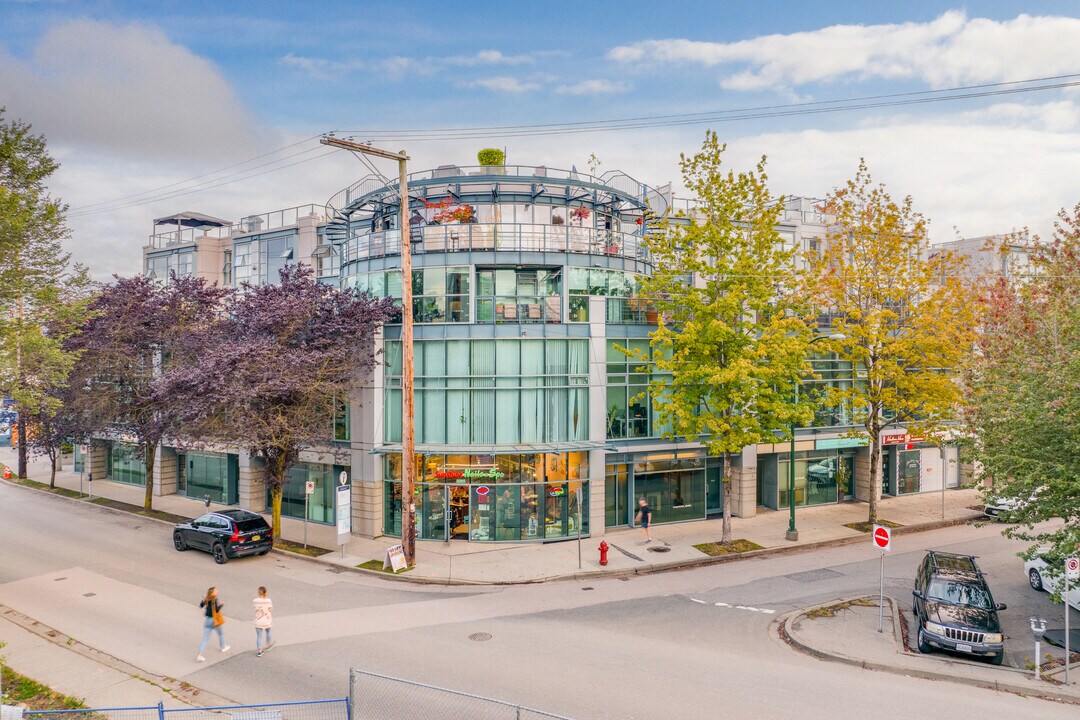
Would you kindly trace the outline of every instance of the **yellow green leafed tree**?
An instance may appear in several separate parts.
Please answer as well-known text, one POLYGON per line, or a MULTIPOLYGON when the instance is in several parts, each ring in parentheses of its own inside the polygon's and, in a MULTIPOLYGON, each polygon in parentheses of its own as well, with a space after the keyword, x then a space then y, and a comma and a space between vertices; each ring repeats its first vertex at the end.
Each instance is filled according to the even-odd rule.
POLYGON ((868 522, 876 522, 882 486, 881 435, 888 428, 905 424, 910 433, 932 438, 944 432, 954 419, 962 395, 955 378, 971 357, 978 309, 977 294, 962 281, 963 260, 949 252, 935 251, 928 243, 928 221, 915 210, 911 196, 895 201, 883 184, 875 184, 863 160, 854 178, 828 196, 823 209, 830 219, 823 251, 807 257, 810 297, 819 312, 832 315, 832 334, 844 337, 826 341, 821 349, 837 353, 839 359, 850 364, 856 380, 847 387, 828 387, 824 399, 828 404, 849 406, 856 428, 868 438, 870 451, 868 522))
POLYGON ((658 311, 659 325, 651 335, 651 359, 641 352, 628 354, 653 364, 649 390, 657 422, 664 436, 703 442, 710 455, 723 457, 723 544, 731 543, 732 457, 745 447, 786 436, 792 423, 806 422, 813 416, 809 404, 795 404, 795 384, 810 373, 806 350, 813 333, 798 305, 794 274, 794 248, 785 247, 776 229, 783 203, 768 192, 764 158, 749 172, 728 171, 721 162, 725 147, 710 130, 699 153, 680 157, 685 185, 698 202, 689 223, 672 222, 647 240, 655 270, 643 283, 642 294, 658 311))

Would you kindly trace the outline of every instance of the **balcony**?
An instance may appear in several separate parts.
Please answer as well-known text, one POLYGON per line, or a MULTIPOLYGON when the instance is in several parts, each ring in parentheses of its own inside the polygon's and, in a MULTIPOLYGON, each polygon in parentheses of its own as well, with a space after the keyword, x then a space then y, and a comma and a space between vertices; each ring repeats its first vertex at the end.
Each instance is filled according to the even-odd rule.
MULTIPOLYGON (((468 224, 432 225, 410 228, 410 237, 413 254, 444 252, 473 251, 572 253, 588 255, 626 258, 647 263, 649 258, 641 236, 616 231, 566 225, 516 224, 505 223, 491 224, 468 224)), ((401 253, 401 234, 399 230, 354 234, 343 246, 342 263, 396 255, 401 253)))
POLYGON ((296 226, 301 218, 312 216, 317 217, 320 223, 325 221, 324 213, 325 209, 321 206, 310 204, 270 212, 242 217, 239 222, 231 226, 232 234, 249 234, 296 226))
POLYGON ((230 236, 230 226, 213 228, 180 228, 169 231, 159 231, 149 236, 145 247, 154 250, 170 248, 182 245, 193 244, 200 238, 204 237, 221 238, 226 238, 230 236))
POLYGON ((635 298, 607 298, 606 309, 606 323, 616 325, 650 325, 654 326, 658 324, 658 312, 652 303, 635 298))

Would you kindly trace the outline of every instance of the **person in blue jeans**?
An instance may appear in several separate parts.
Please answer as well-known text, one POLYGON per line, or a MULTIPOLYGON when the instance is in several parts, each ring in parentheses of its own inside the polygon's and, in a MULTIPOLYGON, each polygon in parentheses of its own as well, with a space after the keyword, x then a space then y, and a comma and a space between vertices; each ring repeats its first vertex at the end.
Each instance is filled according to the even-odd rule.
POLYGON ((220 617, 221 609, 223 605, 218 598, 218 592, 216 587, 210 587, 200 605, 203 610, 204 619, 202 640, 199 647, 197 662, 202 662, 206 660, 204 653, 211 634, 215 629, 218 634, 219 644, 221 652, 227 652, 231 647, 225 643, 222 624, 215 624, 215 615, 220 617))

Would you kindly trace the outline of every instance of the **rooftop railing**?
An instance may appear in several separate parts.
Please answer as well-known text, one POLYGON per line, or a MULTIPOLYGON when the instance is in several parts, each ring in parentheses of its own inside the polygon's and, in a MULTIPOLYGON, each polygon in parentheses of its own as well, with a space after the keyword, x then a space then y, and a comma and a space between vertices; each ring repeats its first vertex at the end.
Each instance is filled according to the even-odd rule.
MULTIPOLYGON (((476 224, 432 225, 410 228, 412 253, 454 252, 461 251, 501 251, 570 253, 621 257, 646 262, 650 260, 641 236, 617 231, 567 225, 499 223, 476 224)), ((355 234, 343 245, 342 264, 365 259, 399 255, 401 251, 401 234, 399 230, 355 234)))
MULTIPOLYGON (((174 246, 193 243, 200 237, 226 238, 238 234, 249 234, 296 226, 300 218, 316 215, 320 223, 325 222, 325 209, 322 205, 308 204, 275 211, 243 217, 239 222, 216 228, 184 228, 162 229, 149 236, 147 247, 154 249, 161 249, 174 246)), ((167 228, 171 226, 165 225, 161 228, 167 228)))

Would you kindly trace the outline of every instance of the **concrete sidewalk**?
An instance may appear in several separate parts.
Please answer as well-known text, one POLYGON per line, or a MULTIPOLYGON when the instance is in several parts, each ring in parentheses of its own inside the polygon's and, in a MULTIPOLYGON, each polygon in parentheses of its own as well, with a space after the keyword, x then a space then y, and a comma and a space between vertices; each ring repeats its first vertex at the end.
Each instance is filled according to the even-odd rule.
POLYGON ((895 600, 886 595, 883 632, 878 632, 879 617, 878 596, 873 596, 830 601, 821 605, 796 611, 777 618, 769 629, 776 639, 822 659, 879 671, 937 680, 944 680, 1026 696, 1036 696, 1080 705, 1080 684, 1073 673, 1071 686, 1064 685, 1064 667, 1048 668, 1042 680, 1035 680, 1033 671, 1005 666, 994 666, 984 662, 940 652, 923 655, 906 644, 902 617, 895 600))
MULTIPOLYGON (((732 518, 733 538, 752 541, 765 549, 733 556, 710 557, 692 546, 721 540, 721 519, 653 526, 654 542, 646 544, 639 529, 611 529, 603 536, 581 538, 581 562, 579 568, 578 541, 571 539, 559 542, 521 544, 417 541, 417 567, 394 578, 413 582, 477 584, 524 583, 574 577, 607 576, 660 571, 689 565, 722 562, 763 553, 810 549, 817 546, 869 541, 868 535, 848 528, 844 525, 867 520, 867 504, 856 502, 796 509, 800 539, 794 543, 785 539, 789 515, 783 511, 762 511, 752 518, 732 518), (611 546, 608 566, 600 566, 598 548, 601 538, 611 546)), ((965 522, 982 516, 971 508, 981 503, 976 489, 958 489, 945 492, 883 498, 879 506, 879 518, 901 524, 900 533, 965 522)), ((395 538, 364 539, 354 536, 343 549, 320 557, 317 561, 350 568, 367 561, 384 559, 387 548, 401 541, 395 538)), ((93 495, 142 506, 144 488, 102 480, 93 481, 93 495)), ((206 511, 201 500, 177 495, 154 497, 154 509, 186 517, 195 517, 206 511)), ((336 547, 334 527, 307 523, 308 542, 323 548, 336 547)), ((299 520, 283 518, 281 531, 285 539, 301 543, 305 525, 299 520)), ((76 472, 57 472, 56 486, 86 492, 87 486, 76 472)), ((48 465, 35 460, 30 466, 31 479, 48 482, 48 465)), ((15 466, 15 452, 10 448, 0 448, 0 462, 15 466)), ((225 508, 212 504, 211 509, 225 508)))

